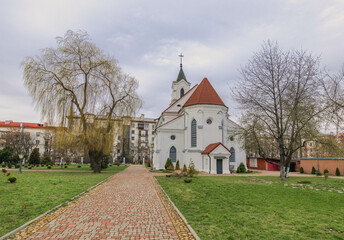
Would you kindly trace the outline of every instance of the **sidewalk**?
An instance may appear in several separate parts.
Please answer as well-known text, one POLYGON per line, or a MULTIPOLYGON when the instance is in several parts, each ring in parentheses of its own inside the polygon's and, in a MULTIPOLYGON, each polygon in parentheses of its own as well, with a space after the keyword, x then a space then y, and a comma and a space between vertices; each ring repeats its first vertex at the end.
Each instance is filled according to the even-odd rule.
MULTIPOLYGON (((175 218, 170 217, 171 213, 167 211, 161 199, 157 193, 159 190, 152 179, 152 175, 147 172, 143 166, 131 166, 113 177, 73 203, 64 211, 55 218, 42 226, 40 223, 29 232, 25 230, 16 235, 16 239, 49 239, 181 239, 176 230, 176 224, 170 220, 175 218)), ((190 238, 181 237, 185 240, 190 238)))

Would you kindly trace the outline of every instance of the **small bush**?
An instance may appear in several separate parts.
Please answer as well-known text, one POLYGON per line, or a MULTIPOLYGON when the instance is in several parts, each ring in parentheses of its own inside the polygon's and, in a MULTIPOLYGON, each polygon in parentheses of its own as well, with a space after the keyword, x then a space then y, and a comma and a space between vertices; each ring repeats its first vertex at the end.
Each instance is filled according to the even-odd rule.
POLYGON ((324 172, 324 175, 326 181, 329 175, 329 172, 327 171, 328 172, 324 172))
POLYGON ((299 181, 296 183, 303 184, 311 184, 311 181, 299 181))
POLYGON ((78 168, 81 168, 80 164, 79 166, 78 164, 78 168))
POLYGON ((316 174, 316 171, 314 165, 312 168, 311 174, 316 174))
POLYGON ((339 168, 336 168, 335 176, 336 175, 337 176, 341 176, 339 168))
POLYGON ((168 170, 174 170, 174 167, 172 162, 170 158, 168 158, 165 164, 165 169, 168 170))
POLYGON ((171 177, 171 175, 166 175, 166 177, 171 177))
POLYGON ((329 170, 328 169, 324 169, 324 176, 325 174, 325 173, 329 173, 329 170))
POLYGON ((10 176, 11 174, 12 173, 8 172, 7 171, 6 176, 10 176))
POLYGON ((15 183, 17 179, 15 178, 17 177, 9 177, 8 180, 10 183, 15 183))
POLYGON ((8 171, 6 169, 2 169, 2 172, 5 173, 8 171))
POLYGON ((320 171, 317 171, 316 174, 316 176, 321 176, 322 175, 320 171))
POLYGON ((29 165, 28 169, 32 169, 31 165, 30 167, 29 165))
POLYGON ((300 173, 303 174, 304 172, 304 170, 302 166, 300 169, 300 173))
POLYGON ((198 172, 195 168, 194 162, 192 160, 189 165, 188 172, 187 170, 188 176, 193 177, 193 175, 197 175, 198 173, 198 172))
POLYGON ((184 181, 186 183, 191 183, 192 181, 192 179, 190 178, 185 178, 184 181))
POLYGON ((2 167, 6 167, 6 165, 4 164, 1 165, 2 167))
POLYGON ((182 172, 186 173, 187 172, 187 168, 185 164, 183 166, 182 172))
POLYGON ((9 168, 12 168, 12 165, 10 164, 9 163, 7 167, 9 168))
POLYGON ((236 172, 239 173, 245 173, 246 172, 246 168, 245 165, 241 162, 239 166, 240 167, 238 167, 236 172))
POLYGON ((20 166, 21 165, 17 164, 16 163, 15 168, 19 168, 20 166))
POLYGON ((68 168, 67 164, 66 166, 65 164, 64 168, 68 168))
POLYGON ((175 170, 180 170, 180 166, 179 159, 176 164, 176 166, 175 170))
POLYGON ((51 166, 46 167, 49 169, 51 169, 51 166))

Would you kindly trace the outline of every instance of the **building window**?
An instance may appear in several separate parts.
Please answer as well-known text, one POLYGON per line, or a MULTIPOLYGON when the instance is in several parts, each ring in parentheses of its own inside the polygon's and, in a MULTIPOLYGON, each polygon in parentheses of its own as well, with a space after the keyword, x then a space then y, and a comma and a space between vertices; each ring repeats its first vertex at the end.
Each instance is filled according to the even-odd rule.
POLYGON ((134 136, 133 135, 132 140, 135 140, 134 136))
POLYGON ((184 90, 185 89, 181 88, 180 92, 180 96, 181 98, 184 94, 184 90))
POLYGON ((195 119, 193 119, 191 123, 191 147, 197 147, 197 123, 195 119))
POLYGON ((122 138, 119 136, 116 138, 119 140, 122 138))
POLYGON ((135 130, 132 130, 132 134, 135 134, 135 130))
POLYGON ((206 122, 207 122, 208 126, 209 125, 212 123, 212 119, 210 118, 208 118, 206 122))
POLYGON ((39 145, 40 143, 40 141, 38 140, 36 140, 36 145, 39 145))
POLYGON ((250 158, 250 167, 255 167, 256 169, 257 165, 257 158, 250 158))
POLYGON ((40 132, 36 132, 36 137, 39 137, 40 136, 40 132))
POLYGON ((121 150, 120 152, 120 149, 117 149, 117 153, 120 154, 121 150))
POLYGON ((144 130, 148 130, 149 128, 149 124, 144 124, 144 130))
POLYGON ((132 128, 135 128, 135 124, 132 124, 132 128))
POLYGON ((152 137, 152 141, 154 141, 154 137, 152 137))
POLYGON ((232 146, 230 149, 230 150, 232 154, 231 155, 229 158, 230 163, 231 162, 235 162, 235 150, 232 146))
POLYGON ((152 131, 152 135, 154 135, 154 131, 152 131))
POLYGON ((176 136, 175 138, 175 135, 172 135, 170 136, 171 140, 175 140, 176 136))
POLYGON ((169 156, 172 161, 172 162, 176 162, 176 149, 173 145, 170 149, 169 156))

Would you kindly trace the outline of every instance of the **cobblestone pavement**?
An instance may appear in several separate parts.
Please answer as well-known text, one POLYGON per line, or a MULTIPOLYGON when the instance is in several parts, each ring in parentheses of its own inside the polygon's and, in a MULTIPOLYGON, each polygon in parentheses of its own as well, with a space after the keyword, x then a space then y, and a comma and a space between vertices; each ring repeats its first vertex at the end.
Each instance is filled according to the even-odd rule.
POLYGON ((76 200, 41 219, 17 234, 15 239, 128 239, 194 239, 186 225, 177 214, 152 177, 143 166, 130 166, 129 168, 115 175, 107 181, 76 200))

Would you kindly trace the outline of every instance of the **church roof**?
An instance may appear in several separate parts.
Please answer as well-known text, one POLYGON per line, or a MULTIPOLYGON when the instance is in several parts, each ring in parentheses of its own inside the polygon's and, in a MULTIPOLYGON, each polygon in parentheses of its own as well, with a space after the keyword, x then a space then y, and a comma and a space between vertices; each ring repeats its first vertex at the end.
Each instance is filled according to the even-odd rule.
POLYGON ((209 154, 214 150, 220 145, 222 145, 227 151, 231 153, 231 151, 225 146, 220 142, 216 142, 218 143, 213 143, 208 145, 204 150, 202 153, 203 154, 209 154))
POLYGON ((183 79, 186 81, 187 81, 187 80, 183 71, 182 66, 181 64, 180 69, 176 82, 177 81, 178 82, 183 79))
POLYGON ((207 104, 220 105, 225 106, 225 105, 213 87, 210 83, 207 78, 204 78, 197 88, 193 93, 186 103, 185 102, 184 107, 199 104, 207 104))

